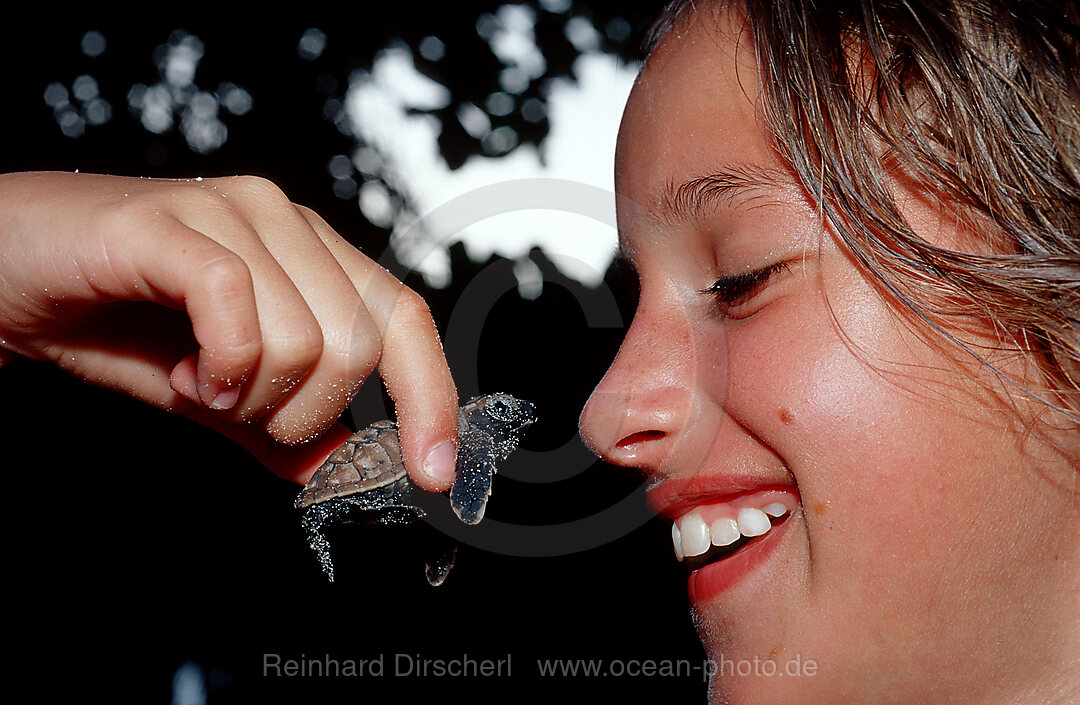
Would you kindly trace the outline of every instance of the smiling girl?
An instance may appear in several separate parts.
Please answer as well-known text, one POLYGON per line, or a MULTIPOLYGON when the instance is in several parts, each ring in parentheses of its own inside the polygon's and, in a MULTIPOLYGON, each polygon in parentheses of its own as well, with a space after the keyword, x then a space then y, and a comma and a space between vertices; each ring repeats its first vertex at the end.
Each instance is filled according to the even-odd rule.
POLYGON ((1076 6, 1035 3, 816 3, 676 3, 665 13, 624 115, 616 160, 620 241, 641 285, 636 315, 618 355, 581 416, 582 436, 606 460, 647 473, 652 507, 672 521, 675 555, 690 566, 689 592, 701 638, 713 662, 814 659, 815 675, 792 679, 759 669, 717 674, 710 685, 713 701, 739 703, 1060 703, 1080 701, 1080 522, 1077 288, 1080 277, 1080 76, 1076 6))

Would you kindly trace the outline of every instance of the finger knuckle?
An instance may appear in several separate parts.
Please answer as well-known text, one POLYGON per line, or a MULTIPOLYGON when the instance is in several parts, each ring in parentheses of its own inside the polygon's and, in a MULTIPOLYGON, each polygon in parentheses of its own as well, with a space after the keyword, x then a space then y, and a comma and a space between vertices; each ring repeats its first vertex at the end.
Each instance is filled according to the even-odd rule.
POLYGON ((203 260, 199 265, 200 280, 207 290, 224 294, 246 294, 252 286, 252 279, 250 270, 246 262, 238 255, 224 247, 216 246, 205 249, 203 256, 203 260))
POLYGON ((324 348, 324 340, 322 331, 314 317, 300 319, 289 322, 278 336, 275 347, 276 356, 282 366, 290 370, 308 370, 316 364, 322 355, 324 348))
POLYGON ((381 357, 382 345, 382 338, 363 301, 357 297, 345 329, 341 331, 336 351, 341 375, 349 379, 366 377, 377 365, 381 357))
POLYGON ((395 315, 400 315, 410 321, 415 322, 429 323, 432 319, 430 309, 426 301, 418 294, 412 290, 403 286, 400 291, 394 309, 395 315))
POLYGON ((126 194, 100 206, 91 221, 98 228, 101 235, 110 236, 119 233, 129 232, 135 229, 148 229, 148 224, 155 219, 163 219, 161 212, 138 198, 130 197, 126 194))
POLYGON ((252 317, 243 313, 253 305, 253 287, 251 275, 248 265, 242 258, 223 247, 210 247, 205 251, 203 261, 198 265, 199 282, 202 289, 210 295, 214 305, 218 310, 231 312, 228 318, 229 323, 221 333, 219 343, 215 348, 215 354, 222 358, 222 364, 245 366, 254 362, 260 355, 262 346, 257 325, 252 317))
POLYGON ((279 186, 272 181, 264 177, 253 175, 242 175, 234 178, 232 186, 230 190, 261 202, 267 202, 282 205, 287 204, 291 206, 291 202, 279 186))

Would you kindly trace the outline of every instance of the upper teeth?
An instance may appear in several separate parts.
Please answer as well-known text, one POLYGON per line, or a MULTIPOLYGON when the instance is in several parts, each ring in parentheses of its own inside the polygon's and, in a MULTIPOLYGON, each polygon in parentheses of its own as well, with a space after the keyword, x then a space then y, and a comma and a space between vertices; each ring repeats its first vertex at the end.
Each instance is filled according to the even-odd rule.
POLYGON ((672 540, 677 559, 681 561, 686 557, 698 556, 707 552, 711 546, 728 546, 743 536, 748 537, 760 536, 768 532, 772 526, 770 517, 779 517, 793 510, 793 500, 783 501, 776 500, 756 506, 748 506, 742 501, 735 516, 730 516, 737 511, 731 505, 713 505, 698 507, 678 519, 672 526, 672 540))
POLYGON ((780 517, 788 511, 786 506, 781 502, 772 502, 762 507, 762 511, 772 517, 780 517))
POLYGON ((768 531, 771 527, 771 522, 769 517, 763 510, 749 507, 745 507, 739 510, 737 521, 740 533, 745 536, 750 537, 762 535, 768 531))
POLYGON ((741 532, 736 519, 723 517, 714 521, 710 527, 711 543, 718 546, 724 546, 729 545, 739 539, 741 532))
POLYGON ((710 529, 700 516, 693 512, 684 518, 679 527, 681 536, 682 551, 685 556, 695 556, 706 552, 710 546, 710 529))

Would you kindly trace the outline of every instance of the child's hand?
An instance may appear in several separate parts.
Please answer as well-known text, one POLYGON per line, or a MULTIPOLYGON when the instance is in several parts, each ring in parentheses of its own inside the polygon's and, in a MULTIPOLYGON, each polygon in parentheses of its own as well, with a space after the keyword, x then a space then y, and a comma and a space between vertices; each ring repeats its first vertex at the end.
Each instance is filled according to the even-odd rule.
POLYGON ((295 205, 272 183, 251 177, 175 181, 62 173, 26 173, 0 175, 0 361, 16 354, 49 361, 87 381, 120 390, 145 402, 186 414, 240 441, 278 474, 302 483, 346 432, 334 423, 366 377, 377 367, 396 405, 403 455, 411 476, 425 489, 445 490, 453 478, 457 396, 433 321, 422 299, 346 242, 313 212, 295 205), (425 458, 441 446, 441 471, 425 470, 425 458), (332 428, 320 441, 297 448, 284 448, 310 440, 332 428))

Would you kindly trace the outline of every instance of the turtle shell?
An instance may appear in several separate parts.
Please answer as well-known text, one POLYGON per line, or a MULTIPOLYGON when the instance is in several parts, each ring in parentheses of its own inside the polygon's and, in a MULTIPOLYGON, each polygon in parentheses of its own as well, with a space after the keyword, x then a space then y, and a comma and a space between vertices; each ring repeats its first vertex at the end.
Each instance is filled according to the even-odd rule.
POLYGON ((338 497, 345 497, 377 489, 398 481, 407 474, 402 459, 396 423, 389 421, 379 421, 353 434, 319 467, 296 499, 294 505, 299 510, 338 497))

